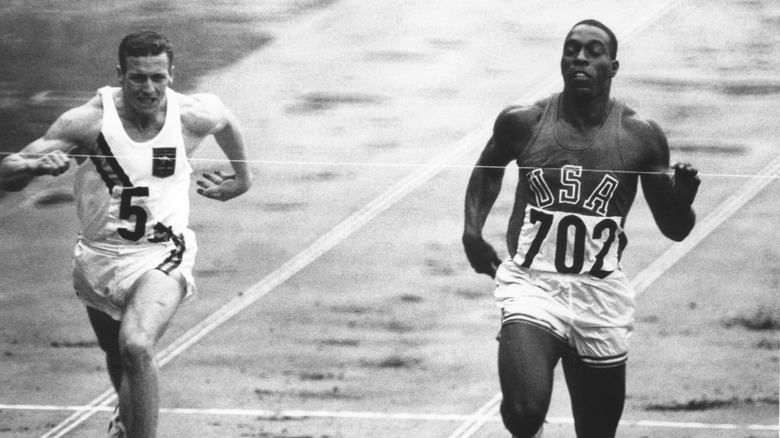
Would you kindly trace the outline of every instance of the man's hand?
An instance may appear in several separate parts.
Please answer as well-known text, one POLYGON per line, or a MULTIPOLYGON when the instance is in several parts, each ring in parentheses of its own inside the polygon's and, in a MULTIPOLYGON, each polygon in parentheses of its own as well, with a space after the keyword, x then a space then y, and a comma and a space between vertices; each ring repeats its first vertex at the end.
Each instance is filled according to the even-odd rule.
POLYGON ((205 197, 221 201, 226 201, 236 197, 248 191, 249 185, 241 182, 237 180, 235 174, 227 174, 219 170, 215 172, 205 172, 202 179, 197 181, 198 188, 197 193, 205 197))
POLYGON ((698 175, 698 169, 687 163, 675 163, 671 166, 674 171, 674 175, 673 179, 674 183, 672 189, 675 197, 682 205, 691 206, 695 198, 701 181, 698 175))
POLYGON ((70 158, 67 153, 59 150, 55 150, 39 156, 38 158, 30 158, 28 162, 28 167, 34 176, 41 176, 45 175, 58 176, 66 172, 70 166, 70 158))
POLYGON ((467 257, 471 265, 477 273, 489 275, 491 278, 495 278, 497 268, 501 264, 501 260, 492 246, 481 237, 473 237, 464 235, 462 240, 467 257))

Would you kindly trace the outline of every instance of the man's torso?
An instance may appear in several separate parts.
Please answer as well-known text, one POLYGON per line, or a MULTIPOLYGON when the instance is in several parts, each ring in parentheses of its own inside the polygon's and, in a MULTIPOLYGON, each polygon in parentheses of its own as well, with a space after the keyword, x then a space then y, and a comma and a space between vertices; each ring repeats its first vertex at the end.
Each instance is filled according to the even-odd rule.
POLYGON ((626 242, 623 226, 636 194, 638 177, 636 173, 643 165, 641 153, 637 153, 636 140, 630 131, 624 128, 626 106, 612 99, 607 106, 607 116, 601 128, 583 135, 561 121, 558 116, 559 98, 555 95, 546 102, 526 144, 518 150, 519 181, 508 236, 510 248, 517 247, 513 254, 516 263, 526 268, 568 274, 588 274, 597 278, 604 278, 619 268, 619 259, 626 242))
POLYGON ((90 154, 89 160, 81 165, 77 172, 75 189, 79 216, 82 224, 81 235, 86 240, 115 244, 131 244, 166 239, 166 234, 179 232, 187 227, 189 210, 188 194, 191 169, 188 162, 182 129, 178 93, 168 90, 165 118, 161 128, 148 138, 140 137, 135 133, 129 135, 118 113, 114 100, 116 90, 107 87, 100 90, 102 105, 102 115, 94 149, 90 154))

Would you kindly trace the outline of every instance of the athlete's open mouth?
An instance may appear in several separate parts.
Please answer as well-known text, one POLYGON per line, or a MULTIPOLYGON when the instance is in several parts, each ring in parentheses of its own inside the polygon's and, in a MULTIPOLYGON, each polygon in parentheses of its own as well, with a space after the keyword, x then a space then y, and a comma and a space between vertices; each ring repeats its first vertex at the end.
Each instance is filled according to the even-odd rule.
POLYGON ((589 74, 583 71, 574 71, 570 74, 570 78, 574 80, 591 80, 592 78, 589 74))
POLYGON ((574 71, 569 74, 570 81, 572 85, 580 87, 585 87, 591 85, 593 81, 592 77, 587 73, 583 71, 574 71))

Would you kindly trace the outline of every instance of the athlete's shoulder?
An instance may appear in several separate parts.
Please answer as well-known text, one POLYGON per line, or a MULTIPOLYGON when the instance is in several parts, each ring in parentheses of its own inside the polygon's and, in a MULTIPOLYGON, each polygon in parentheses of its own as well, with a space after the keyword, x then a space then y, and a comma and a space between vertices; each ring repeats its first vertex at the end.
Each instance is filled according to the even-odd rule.
POLYGON ((218 96, 208 93, 202 93, 186 95, 175 93, 177 99, 180 107, 182 124, 184 128, 197 135, 202 136, 208 135, 222 128, 225 124, 230 114, 218 96))
POLYGON ((45 136, 61 139, 85 145, 91 144, 97 137, 102 127, 103 111, 103 104, 100 96, 96 95, 82 105, 72 108, 61 115, 53 124, 45 136))
POLYGON ((177 97, 182 110, 203 110, 215 106, 221 106, 222 102, 220 98, 214 94, 210 93, 198 93, 187 95, 173 91, 173 94, 177 97))
POLYGON ((644 163, 643 167, 648 166, 655 168, 658 163, 662 163, 668 160, 669 152, 669 148, 666 136, 658 123, 651 119, 642 118, 631 108, 625 105, 621 122, 621 128, 624 134, 623 139, 629 155, 640 158, 640 162, 644 163))
POLYGON ((494 126, 494 137, 502 141, 512 142, 529 136, 540 121, 551 98, 547 98, 528 105, 511 105, 502 110, 496 119, 494 126))
POLYGON ((92 123, 96 121, 101 121, 103 116, 103 102, 101 96, 97 94, 81 105, 73 108, 64 114, 65 114, 74 119, 88 123, 92 123))
POLYGON ((624 103, 618 102, 623 108, 621 127, 630 134, 651 140, 657 135, 657 131, 661 131, 657 123, 652 120, 640 117, 635 110, 624 103))

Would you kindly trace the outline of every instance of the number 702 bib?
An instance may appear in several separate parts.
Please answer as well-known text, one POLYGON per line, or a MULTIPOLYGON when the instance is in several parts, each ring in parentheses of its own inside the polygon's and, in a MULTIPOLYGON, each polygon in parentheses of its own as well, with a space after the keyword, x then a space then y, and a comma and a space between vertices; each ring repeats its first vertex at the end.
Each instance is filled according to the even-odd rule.
POLYGON ((597 278, 605 278, 618 268, 620 251, 624 237, 620 217, 593 216, 567 212, 551 211, 528 205, 525 211, 525 217, 518 241, 518 250, 514 260, 517 264, 530 269, 568 274, 588 274, 597 278))

